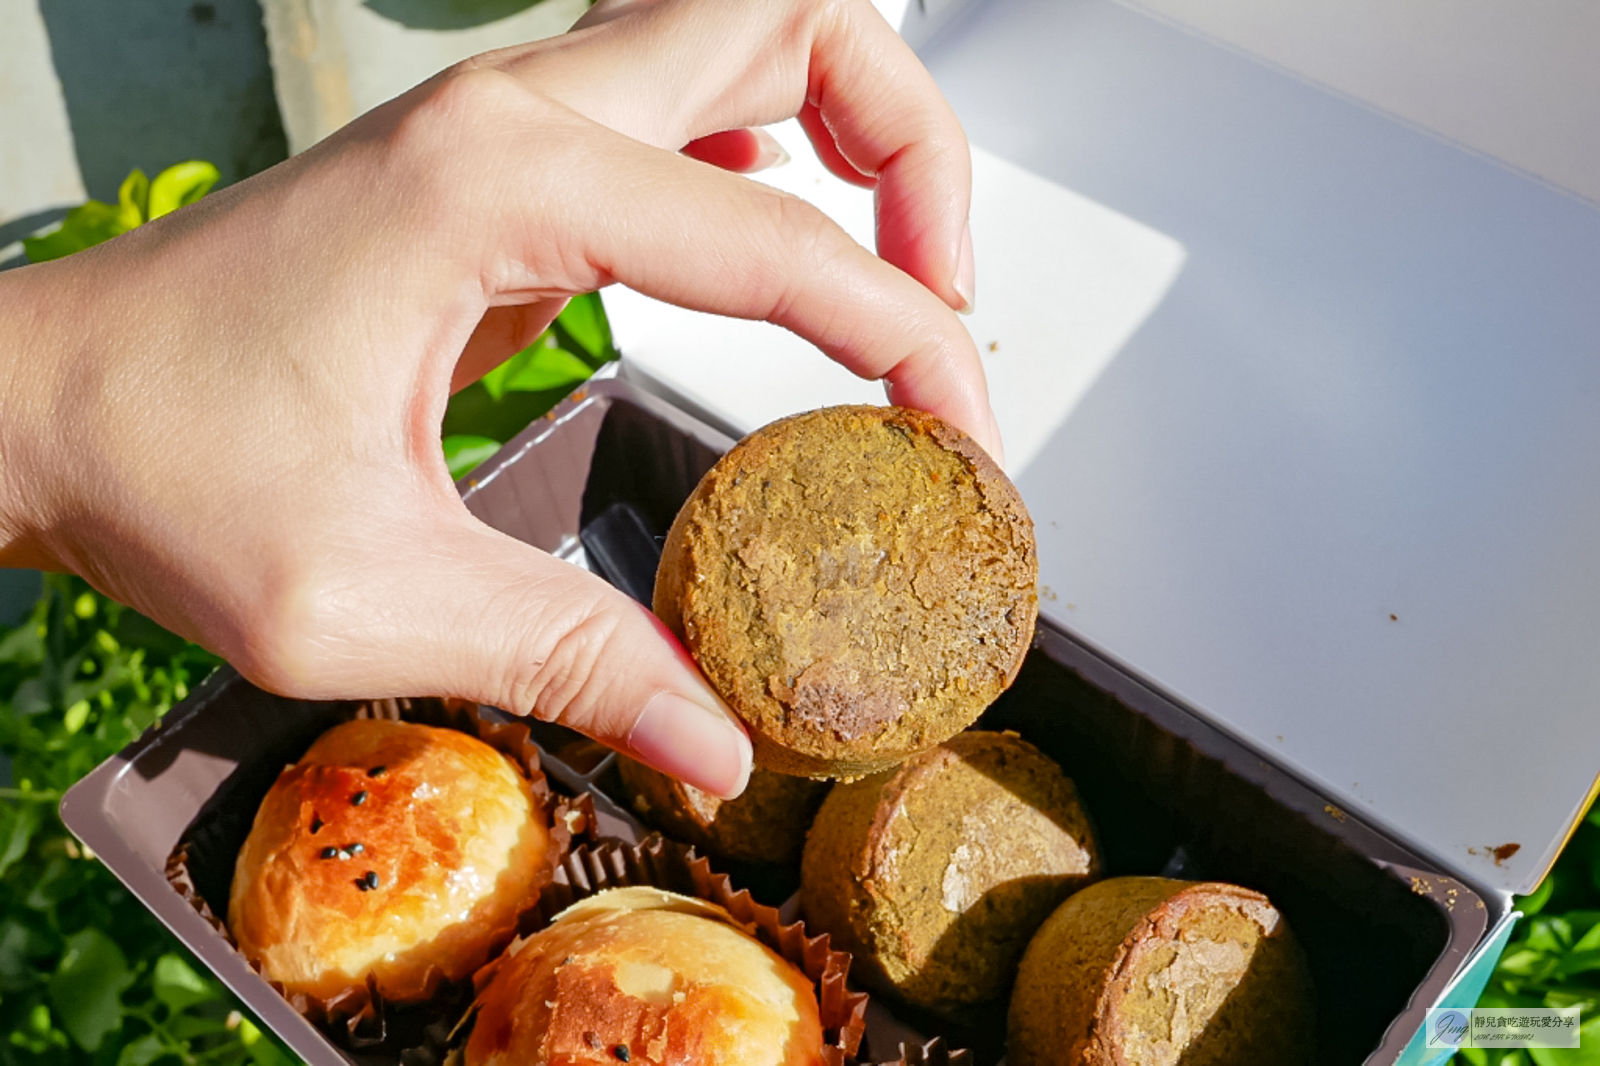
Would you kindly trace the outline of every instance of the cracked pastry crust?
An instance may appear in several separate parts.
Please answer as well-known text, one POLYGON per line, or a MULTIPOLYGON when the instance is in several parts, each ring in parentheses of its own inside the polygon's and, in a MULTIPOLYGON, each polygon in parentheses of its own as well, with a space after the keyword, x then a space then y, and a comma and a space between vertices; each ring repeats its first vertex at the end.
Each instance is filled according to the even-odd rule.
POLYGON ((946 1014, 1004 995, 1030 937, 1062 900, 1100 875, 1101 863, 1094 833, 1074 787, 1055 762, 1014 734, 970 730, 890 771, 834 787, 812 826, 802 861, 801 903, 810 928, 832 934, 834 946, 853 953, 853 973, 868 987, 946 1014))
POLYGON ((560 912, 549 927, 512 946, 484 984, 464 1052, 464 1066, 506 1066, 541 1063, 565 1066, 613 1066, 620 1062, 646 1066, 821 1066, 823 1036, 814 989, 804 974, 748 934, 719 906, 652 887, 629 887, 603 891, 560 912))
POLYGON ((327 1000, 365 983, 370 973, 387 1000, 405 1002, 428 997, 439 979, 464 980, 513 937, 518 913, 533 902, 550 873, 550 829, 529 781, 505 754, 459 731, 396 721, 361 719, 342 723, 321 736, 298 762, 284 770, 265 797, 237 862, 229 898, 228 925, 241 951, 289 995, 304 993, 327 1000))
POLYGON ((989 456, 964 434, 926 413, 903 408, 852 406, 823 409, 777 421, 741 441, 706 474, 671 526, 657 577, 653 609, 679 637, 752 735, 757 765, 788 774, 849 779, 887 768, 965 729, 1014 678, 1031 641, 1037 610, 1037 561, 1032 523, 1015 488, 989 456))
POLYGON ((1008 1024, 1008 1061, 1015 1066, 1255 1066, 1266 1063, 1285 1066, 1309 1062, 1315 1050, 1313 992, 1304 956, 1280 913, 1261 893, 1226 883, 1198 883, 1149 877, 1107 879, 1073 896, 1050 917, 1029 946, 1019 972, 1008 1024))

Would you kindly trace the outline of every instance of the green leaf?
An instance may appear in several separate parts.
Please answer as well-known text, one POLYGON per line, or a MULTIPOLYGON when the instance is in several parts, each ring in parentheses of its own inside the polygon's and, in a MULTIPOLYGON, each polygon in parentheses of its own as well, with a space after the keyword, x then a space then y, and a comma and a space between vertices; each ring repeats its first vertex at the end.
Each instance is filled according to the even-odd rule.
POLYGON ((1563 916, 1540 916, 1531 920, 1526 944, 1531 949, 1553 953, 1568 950, 1573 942, 1571 925, 1563 916))
POLYGON ((79 699, 68 708, 63 717, 63 725, 68 735, 76 734, 87 721, 91 708, 87 700, 79 699))
POLYGON ((18 685, 12 696, 12 708, 15 715, 21 718, 26 718, 48 711, 52 706, 44 680, 38 676, 29 678, 18 685))
POLYGON ((1579 1032, 1580 1047, 1576 1049, 1529 1049, 1528 1054, 1537 1066, 1600 1066, 1600 1017, 1583 1022, 1579 1032))
POLYGON ((92 200, 69 212, 59 228, 42 236, 23 239, 24 251, 30 262, 38 263, 60 258, 106 241, 147 221, 193 202, 206 194, 220 177, 216 167, 206 162, 190 161, 167 168, 152 183, 138 168, 131 172, 121 185, 117 203, 113 205, 92 200))
POLYGON ((1580 1007, 1584 1015, 1593 1015, 1600 1006, 1600 989, 1587 989, 1575 984, 1566 984, 1547 992, 1541 1005, 1549 1007, 1561 1008, 1580 1007))
POLYGON ((148 220, 158 218, 200 199, 220 180, 220 172, 212 163, 201 161, 187 161, 165 169, 151 182, 148 197, 148 220))
POLYGON ((1538 914, 1549 900, 1555 887, 1555 879, 1547 875, 1540 883, 1533 893, 1516 901, 1516 907, 1529 917, 1538 914))
POLYGON ((1600 950, 1587 950, 1581 951, 1574 949, 1562 958, 1557 971, 1560 976, 1567 977, 1582 973, 1600 970, 1600 950))
POLYGON ((36 666, 43 658, 43 636, 38 627, 29 619, 0 638, 0 664, 14 664, 20 667, 36 666))
MULTIPOLYGON (((177 1040, 193 1040, 200 1037, 232 1032, 223 1019, 214 1018, 201 1013, 185 1013, 169 1020, 163 1025, 168 1035, 177 1040)), ((226 998, 219 994, 218 999, 226 998)))
POLYGON ((294 1066, 294 1061, 279 1048, 256 1026, 248 1019, 242 1019, 238 1030, 241 1041, 255 1066, 294 1066))
POLYGON ((116 1061, 116 1066, 146 1066, 162 1056, 166 1050, 165 1045, 157 1033, 151 1032, 138 1038, 123 1047, 116 1061))
POLYGON ((37 823, 39 813, 33 804, 0 801, 0 876, 25 855, 37 823))
POLYGON ((217 997, 217 990, 202 977, 179 955, 170 953, 161 956, 156 962, 153 973, 152 984, 156 997, 174 1013, 178 1013, 197 1003, 217 997))
POLYGON ((25 1018, 10 1035, 10 1044, 24 1049, 36 1056, 46 1057, 44 1061, 59 1061, 70 1049, 70 1043, 66 1035, 54 1026, 48 1006, 40 1002, 35 1002, 27 1009, 25 1018))
POLYGON ((58 229, 40 237, 27 238, 23 240, 24 251, 30 261, 36 263, 57 259, 103 242, 132 228, 138 222, 128 223, 124 214, 116 207, 97 201, 90 201, 68 213, 58 229))
MULTIPOLYGON (((1600 910, 1583 909, 1566 911, 1562 916, 1567 922, 1572 930, 1575 941, 1575 948, 1593 933, 1596 927, 1600 925, 1600 910)), ((1597 946, 1594 942, 1588 946, 1597 946)))
POLYGON ((510 373, 504 385, 504 391, 536 392, 573 386, 589 378, 592 372, 589 365, 563 348, 531 348, 531 357, 510 373))
POLYGON ((118 212, 120 220, 126 223, 125 229, 132 229, 148 219, 148 208, 150 183, 143 171, 135 167, 127 176, 119 189, 118 212))
POLYGON ((509 392, 540 392, 557 389, 568 389, 585 380, 593 373, 590 366, 572 353, 555 346, 555 339, 547 332, 537 341, 486 374, 481 380, 490 397, 498 402, 509 392))
POLYGON ((484 375, 479 381, 492 399, 498 402, 505 395, 505 384, 509 377, 530 359, 535 346, 529 346, 511 357, 484 375))
POLYGON ((120 996, 134 981, 122 949, 103 932, 91 926, 66 939, 66 950, 49 984, 50 1000, 66 1031, 78 1045, 87 1051, 97 1051, 105 1037, 121 1027, 123 1010, 120 996))
POLYGON ((1499 972, 1525 978, 1541 979, 1554 971, 1559 962, 1558 958, 1546 952, 1525 948, 1510 951, 1502 958, 1497 968, 1499 972))
POLYGON ((470 435, 452 435, 443 438, 443 450, 452 479, 459 480, 497 452, 502 444, 489 438, 470 435))
POLYGON ((71 876, 70 864, 74 861, 61 854, 56 854, 44 862, 41 869, 36 869, 28 884, 28 891, 22 900, 23 906, 36 911, 50 911, 57 907, 63 899, 67 898, 77 885, 71 876))
POLYGON ((611 337, 608 323, 599 294, 592 292, 573 297, 558 317, 557 321, 569 337, 588 355, 595 360, 602 361, 612 358, 611 337))
POLYGON ((51 937, 34 923, 23 921, 16 917, 8 917, 0 926, 0 992, 8 993, 17 989, 36 985, 34 960, 53 950, 56 946, 51 937))

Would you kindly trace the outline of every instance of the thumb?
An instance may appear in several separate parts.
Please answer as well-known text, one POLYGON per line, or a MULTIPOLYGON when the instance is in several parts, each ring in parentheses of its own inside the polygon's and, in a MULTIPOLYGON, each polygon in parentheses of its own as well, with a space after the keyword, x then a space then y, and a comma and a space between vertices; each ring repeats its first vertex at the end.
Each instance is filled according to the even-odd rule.
POLYGON ((323 616, 297 628, 317 636, 302 644, 313 659, 294 688, 325 697, 432 694, 460 697, 567 726, 716 796, 732 798, 744 790, 753 757, 748 736, 673 635, 646 609, 587 572, 482 525, 463 512, 421 543, 387 544, 359 566, 341 565, 337 589, 318 594, 323 616))

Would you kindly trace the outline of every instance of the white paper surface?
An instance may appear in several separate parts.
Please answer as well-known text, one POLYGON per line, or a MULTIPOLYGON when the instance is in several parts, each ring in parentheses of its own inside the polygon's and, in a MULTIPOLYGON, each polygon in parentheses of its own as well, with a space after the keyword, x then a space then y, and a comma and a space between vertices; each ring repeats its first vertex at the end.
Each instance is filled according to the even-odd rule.
MULTIPOLYGON (((1183 251, 1176 241, 975 147, 972 220, 978 276, 976 308, 965 320, 983 358, 1013 475, 1025 469, 1123 345, 1157 304, 1182 267, 1183 251)), ((860 380, 828 360, 807 342, 777 327, 684 311, 617 286, 604 295, 619 347, 628 359, 726 421, 747 431, 785 415, 833 403, 883 403, 881 386, 860 380)), ((860 243, 872 248, 873 222, 871 192, 845 184, 824 171, 797 122, 771 128, 793 160, 758 179, 808 200, 833 217, 860 243)))

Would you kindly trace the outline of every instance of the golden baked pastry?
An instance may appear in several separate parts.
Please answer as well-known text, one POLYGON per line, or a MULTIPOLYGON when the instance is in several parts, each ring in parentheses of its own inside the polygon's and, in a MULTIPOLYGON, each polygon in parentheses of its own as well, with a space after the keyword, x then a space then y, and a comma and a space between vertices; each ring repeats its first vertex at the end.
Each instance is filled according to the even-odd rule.
POLYGON ((514 936, 517 914, 533 903, 551 868, 549 827, 527 777, 503 753, 459 731, 385 720, 352 720, 325 732, 297 763, 283 770, 263 801, 235 865, 227 924, 241 951, 290 994, 303 993, 329 999, 374 977, 381 994, 393 1001, 412 1001, 431 994, 433 980, 469 977, 514 936))
POLYGON ((523 1064, 673 1066, 821 1066, 823 1037, 815 991, 804 974, 742 930, 727 912, 713 904, 648 887, 610 889, 579 902, 557 915, 549 927, 511 947, 482 990, 464 1056, 466 1066, 519 1066, 523 1064))
POLYGON ((801 776, 852 778, 887 768, 965 729, 1014 678, 1030 643, 1037 611, 1037 562, 1032 523, 1015 488, 989 456, 964 434, 926 413, 894 407, 853 406, 823 409, 774 422, 741 441, 706 474, 677 517, 667 537, 654 591, 654 610, 687 646, 711 682, 749 729, 758 766, 801 776))
POLYGON ((834 946, 854 954, 852 973, 869 987, 934 1010, 948 1012, 1003 995, 1030 937, 1062 900, 1100 875, 1101 863, 1094 833, 1074 787, 1055 762, 1014 734, 971 730, 911 759, 895 770, 834 787, 814 821, 803 856, 801 902, 810 929, 831 934, 834 946))
POLYGON ((1023 958, 1010 1007, 1007 1060, 1014 1066, 1290 1066, 1310 1061, 1315 1051, 1312 987, 1305 959, 1282 916, 1261 893, 1233 885, 1137 877, 1104 880, 1069 898, 1042 926, 1023 958))
POLYGON ((829 788, 828 783, 754 768, 745 791, 735 800, 723 800, 624 756, 617 762, 621 779, 634 811, 663 831, 711 855, 732 860, 760 863, 792 863, 799 859, 808 826, 829 788))

